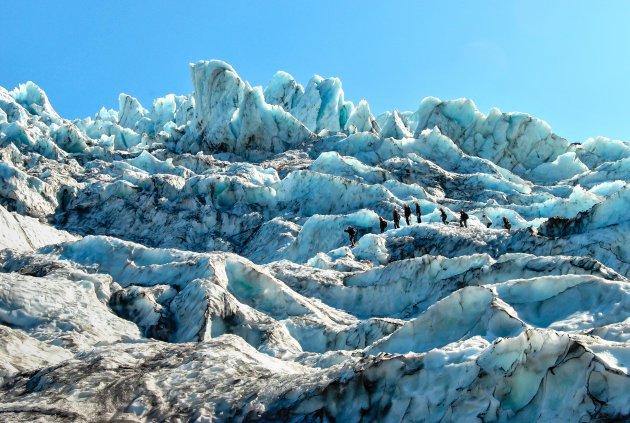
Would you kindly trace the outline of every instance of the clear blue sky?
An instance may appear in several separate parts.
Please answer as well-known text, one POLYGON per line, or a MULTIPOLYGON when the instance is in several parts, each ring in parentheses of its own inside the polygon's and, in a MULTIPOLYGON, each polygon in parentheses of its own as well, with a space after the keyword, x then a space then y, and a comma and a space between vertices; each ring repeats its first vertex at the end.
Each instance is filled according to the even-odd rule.
POLYGON ((557 133, 576 143, 596 134, 630 141, 630 1, 497 1, 358 1, 172 1, 54 1, 4 0, 2 6, 3 41, 0 50, 0 85, 9 89, 30 79, 42 87, 58 112, 65 118, 92 116, 103 106, 117 109, 117 94, 124 91, 136 97, 148 108, 155 98, 169 93, 186 94, 192 92, 188 63, 203 59, 222 59, 233 65, 241 77, 254 85, 265 85, 277 69, 288 71, 304 86, 312 74, 341 77, 347 100, 367 99, 376 114, 390 109, 415 110, 423 97, 431 95, 446 99, 470 97, 485 114, 493 105, 504 111, 523 111, 546 120, 557 133))

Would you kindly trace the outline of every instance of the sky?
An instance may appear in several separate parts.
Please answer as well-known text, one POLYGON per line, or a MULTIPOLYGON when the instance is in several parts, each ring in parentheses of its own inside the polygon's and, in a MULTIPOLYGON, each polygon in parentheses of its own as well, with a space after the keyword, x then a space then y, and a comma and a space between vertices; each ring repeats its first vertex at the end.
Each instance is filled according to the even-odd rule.
POLYGON ((485 114, 494 106, 504 111, 525 112, 547 121, 555 132, 575 143, 597 135, 630 141, 630 24, 630 1, 509 0, 373 1, 369 0, 321 1, 232 0, 228 1, 170 1, 2 0, 3 40, 0 50, 0 86, 10 89, 30 79, 44 89, 60 116, 71 119, 92 116, 102 107, 118 109, 118 94, 124 92, 137 98, 149 109, 154 99, 170 93, 189 94, 192 90, 188 63, 219 58, 231 64, 245 81, 264 87, 276 71, 285 70, 305 86, 312 75, 341 78, 346 99, 356 102, 366 99, 375 115, 388 110, 416 110, 422 98, 433 95, 442 99, 471 98, 485 114))

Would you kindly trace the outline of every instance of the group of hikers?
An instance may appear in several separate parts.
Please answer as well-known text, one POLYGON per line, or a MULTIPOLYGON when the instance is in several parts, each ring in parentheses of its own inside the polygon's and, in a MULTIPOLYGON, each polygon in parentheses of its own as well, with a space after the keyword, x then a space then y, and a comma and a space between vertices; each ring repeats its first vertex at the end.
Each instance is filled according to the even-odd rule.
MULTIPOLYGON (((357 231, 354 227, 350 226, 343 231, 348 233, 352 247, 356 246, 356 239, 357 231)), ((406 202, 403 207, 403 213, 407 225, 411 224, 412 209, 406 202)), ((468 228, 467 223, 469 216, 464 209, 460 210, 459 226, 468 228)), ((401 217, 396 206, 393 211, 393 217, 394 229, 400 228, 400 221, 401 217)), ((420 204, 416 201, 415 206, 416 215, 417 219, 417 223, 422 223, 422 212, 420 204)), ((481 219, 482 223, 486 224, 486 228, 490 228, 493 224, 492 220, 483 212, 481 219)), ((443 224, 448 225, 448 216, 443 208, 439 208, 441 220, 443 224)), ((388 223, 384 220, 382 216, 379 216, 380 233, 384 233, 387 227, 388 223)), ((507 217, 502 216, 503 228, 509 232, 512 226, 507 217)))

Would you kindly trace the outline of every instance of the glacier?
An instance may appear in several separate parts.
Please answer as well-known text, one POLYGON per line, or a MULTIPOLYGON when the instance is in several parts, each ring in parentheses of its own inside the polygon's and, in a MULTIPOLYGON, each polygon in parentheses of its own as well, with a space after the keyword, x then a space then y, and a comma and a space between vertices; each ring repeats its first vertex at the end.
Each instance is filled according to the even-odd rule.
POLYGON ((415 111, 390 111, 374 116, 367 100, 347 100, 340 79, 315 75, 303 86, 285 71, 275 73, 266 87, 252 87, 230 64, 215 59, 190 64, 192 92, 187 95, 168 94, 144 106, 130 94, 120 93, 117 110, 103 108, 89 118, 69 120, 58 115, 43 89, 31 81, 9 90, 0 86, 0 421, 248 421, 343 422, 376 421, 624 421, 630 418, 630 142, 597 137, 575 144, 554 133, 548 123, 524 113, 479 110, 471 99, 424 98, 415 111), (392 211, 417 202, 422 208, 422 224, 414 216, 394 229, 392 211), (358 231, 354 248, 344 230, 350 225, 358 231), (458 221, 461 208, 471 216, 466 229, 458 221), (388 223, 385 232, 379 231, 379 215, 388 223), (512 229, 503 228, 502 217, 510 220, 512 229), (440 207, 447 213, 446 225, 441 222, 440 207), (488 228, 482 220, 484 214, 494 223, 488 228))

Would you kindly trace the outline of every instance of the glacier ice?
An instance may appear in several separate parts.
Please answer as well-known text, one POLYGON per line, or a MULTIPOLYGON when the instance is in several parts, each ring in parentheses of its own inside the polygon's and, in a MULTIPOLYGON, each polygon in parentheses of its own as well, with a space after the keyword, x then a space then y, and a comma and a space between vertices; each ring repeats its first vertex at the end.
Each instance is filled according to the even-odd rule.
POLYGON ((395 110, 392 114, 387 117, 387 119, 383 122, 382 127, 381 136, 384 138, 392 138, 396 139, 411 138, 412 136, 411 132, 407 128, 405 124, 402 120, 397 110, 395 110))
POLYGON ((348 116, 344 129, 345 129, 351 133, 358 132, 370 132, 377 133, 381 131, 374 117, 371 113, 369 106, 366 100, 361 100, 348 116))
POLYGON ((30 81, 10 91, 0 86, 0 413, 2 421, 253 421, 622 421, 630 418, 630 282, 630 143, 598 136, 576 145, 554 133, 545 122, 525 113, 480 112, 472 100, 424 98, 415 111, 388 111, 374 117, 367 101, 346 99, 340 79, 315 76, 303 86, 286 72, 277 72, 266 87, 251 87, 229 64, 214 59, 191 64, 192 93, 162 96, 146 107, 129 94, 120 94, 118 110, 103 109, 84 119, 67 120, 58 115, 43 90, 30 81), (422 207, 422 223, 414 215, 395 230, 392 211, 417 202, 422 207), (469 227, 461 229, 458 219, 461 208, 470 214, 469 227), (359 232, 353 247, 344 230, 350 225, 359 232), (490 228, 481 221, 483 213, 493 221, 490 228), (440 207, 447 213, 446 225, 440 220, 440 207), (513 224, 509 231, 503 227, 503 216, 513 224), (379 216, 388 224, 381 234, 379 216))
POLYGON ((140 120, 148 113, 141 105, 138 100, 122 92, 119 97, 119 102, 118 123, 121 126, 127 128, 134 129, 140 120))
POLYGON ((295 80, 290 74, 279 70, 271 79, 264 91, 265 100, 268 104, 281 106, 285 111, 290 112, 299 99, 304 93, 304 88, 299 84, 295 80))

